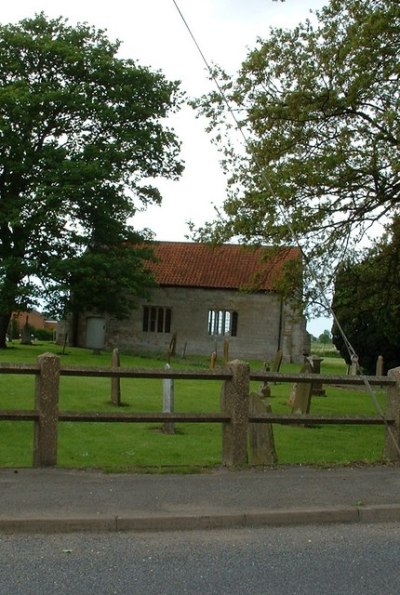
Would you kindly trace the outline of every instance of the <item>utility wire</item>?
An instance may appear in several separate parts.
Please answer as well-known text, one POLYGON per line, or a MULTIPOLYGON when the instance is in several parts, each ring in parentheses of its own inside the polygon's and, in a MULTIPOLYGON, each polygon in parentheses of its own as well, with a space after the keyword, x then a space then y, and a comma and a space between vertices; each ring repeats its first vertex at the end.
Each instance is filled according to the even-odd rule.
POLYGON ((179 15, 202 59, 210 76, 217 88, 235 124, 237 130, 241 135, 245 145, 249 152, 252 156, 271 195, 275 200, 283 220, 288 228, 294 242, 300 251, 312 278, 317 288, 324 306, 332 317, 341 335, 352 362, 356 367, 373 402, 376 410, 384 422, 385 425, 397 452, 400 456, 400 448, 396 440, 392 429, 387 422, 384 412, 378 401, 376 394, 367 378, 362 372, 359 363, 359 359, 354 348, 345 333, 333 309, 317 276, 314 271, 310 261, 302 246, 298 237, 290 221, 287 217, 282 204, 273 187, 264 169, 261 165, 258 158, 251 149, 250 143, 233 110, 216 76, 180 8, 176 0, 172 0, 179 15))

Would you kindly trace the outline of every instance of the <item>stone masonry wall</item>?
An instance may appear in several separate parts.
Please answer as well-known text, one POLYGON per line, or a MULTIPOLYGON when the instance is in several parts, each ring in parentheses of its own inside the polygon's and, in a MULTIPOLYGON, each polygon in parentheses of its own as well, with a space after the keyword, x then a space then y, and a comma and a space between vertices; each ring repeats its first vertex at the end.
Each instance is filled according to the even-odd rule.
MULTIPOLYGON (((173 333, 177 334, 176 353, 181 353, 186 343, 186 354, 198 354, 209 355, 217 348, 218 355, 222 354, 224 337, 216 337, 208 335, 208 310, 229 310, 238 312, 237 337, 229 337, 229 355, 231 359, 236 358, 246 359, 257 358, 272 361, 279 347, 284 350, 285 361, 301 362, 309 337, 305 330, 304 318, 293 318, 289 306, 283 306, 282 311, 279 298, 274 293, 249 293, 225 290, 178 288, 157 288, 152 290, 151 301, 142 301, 129 319, 123 320, 105 317, 105 347, 140 352, 167 352, 173 333), (154 332, 142 332, 143 305, 171 308, 172 312, 171 333, 154 332)), ((85 347, 85 319, 80 323, 79 344, 85 347)))

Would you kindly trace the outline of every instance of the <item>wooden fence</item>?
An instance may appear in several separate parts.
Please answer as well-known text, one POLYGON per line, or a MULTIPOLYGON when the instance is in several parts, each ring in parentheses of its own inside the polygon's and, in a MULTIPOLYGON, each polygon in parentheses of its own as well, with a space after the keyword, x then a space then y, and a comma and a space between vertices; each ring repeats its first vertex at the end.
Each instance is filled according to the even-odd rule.
POLYGON ((0 364, 0 374, 34 375, 36 379, 35 386, 35 407, 31 410, 0 410, 0 420, 34 422, 33 467, 55 466, 57 462, 57 436, 58 422, 123 422, 127 423, 154 422, 222 423, 222 463, 229 468, 247 465, 247 438, 249 424, 380 424, 386 425, 384 456, 390 460, 400 460, 400 368, 393 369, 385 376, 325 376, 307 373, 299 374, 285 374, 269 372, 251 372, 248 364, 239 361, 229 362, 225 368, 203 371, 163 369, 103 368, 61 367, 59 357, 49 352, 38 357, 36 365, 13 364, 0 364), (119 378, 134 378, 194 380, 219 380, 223 382, 221 394, 221 410, 214 413, 183 413, 85 412, 58 411, 60 376, 119 378), (388 394, 388 406, 385 416, 351 416, 285 415, 269 413, 249 414, 250 381, 275 382, 362 386, 366 385, 386 387, 388 394))

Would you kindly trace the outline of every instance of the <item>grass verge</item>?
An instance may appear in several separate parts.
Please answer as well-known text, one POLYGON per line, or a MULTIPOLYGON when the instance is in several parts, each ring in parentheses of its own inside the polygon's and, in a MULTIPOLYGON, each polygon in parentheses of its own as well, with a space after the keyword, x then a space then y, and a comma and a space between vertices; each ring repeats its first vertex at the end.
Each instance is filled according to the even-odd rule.
MULTIPOLYGON (((161 470, 185 472, 209 469, 221 465, 221 428, 219 424, 193 423, 176 424, 176 435, 164 434, 159 424, 101 423, 79 423, 65 422, 59 424, 58 447, 58 466, 68 468, 95 468, 110 472, 143 471, 157 472, 161 470)), ((367 463, 381 462, 384 438, 384 428, 380 426, 350 426, 342 425, 313 427, 281 426, 274 424, 274 434, 279 464, 341 465, 361 461, 367 463)), ((60 388, 60 411, 116 411, 110 400, 110 379, 62 377, 60 388)), ((34 362, 39 354, 49 351, 60 354, 61 365, 102 366, 111 366, 111 356, 108 352, 97 355, 88 350, 68 348, 62 355, 60 347, 51 343, 23 346, 16 343, 0 354, 0 362, 25 363, 34 362)), ((376 413, 371 399, 363 390, 326 386, 326 396, 312 398, 311 413, 325 415, 372 415, 376 413)), ((0 423, 0 467, 29 467, 32 463, 33 424, 29 422, 4 422, 0 423)), ((175 381, 175 411, 180 412, 208 412, 219 411, 220 381, 175 381)), ((121 390, 124 410, 140 412, 162 411, 162 384, 160 380, 138 379, 122 379, 121 390)), ((0 409, 33 409, 34 379, 28 376, 0 374, 0 409)), ((288 404, 290 385, 286 383, 272 384, 271 411, 286 413, 290 411, 288 404)), ((163 368, 162 359, 121 354, 121 366, 163 368)), ((321 364, 321 374, 343 375, 347 371, 342 359, 326 357, 321 364)), ((172 362, 173 367, 194 368, 208 368, 208 358, 194 357, 183 360, 179 358, 172 362)), ((386 408, 386 392, 378 390, 377 396, 382 408, 386 408)), ((285 364, 280 371, 299 372, 299 365, 285 364)), ((251 361, 251 369, 262 370, 263 362, 251 361)), ((255 382, 253 389, 259 388, 255 382)))

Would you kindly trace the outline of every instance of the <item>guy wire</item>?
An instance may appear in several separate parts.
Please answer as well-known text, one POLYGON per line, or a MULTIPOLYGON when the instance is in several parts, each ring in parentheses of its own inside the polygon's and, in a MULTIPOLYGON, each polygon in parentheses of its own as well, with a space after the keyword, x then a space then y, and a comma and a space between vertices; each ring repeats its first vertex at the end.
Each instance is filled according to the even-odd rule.
POLYGON ((286 216, 283 206, 258 158, 251 149, 250 143, 233 110, 206 57, 181 10, 176 0, 172 0, 179 15, 205 65, 210 76, 217 88, 225 104, 238 132, 241 134, 245 145, 249 153, 252 157, 271 195, 275 200, 283 220, 289 230, 293 240, 300 251, 305 263, 322 299, 324 306, 334 320, 345 344, 351 360, 356 367, 376 410, 383 421, 385 426, 398 454, 400 455, 400 447, 397 443, 392 429, 390 425, 387 421, 384 413, 378 401, 376 394, 366 376, 362 373, 358 357, 351 343, 348 339, 325 294, 325 292, 311 265, 310 261, 301 244, 299 239, 290 221, 286 216))

